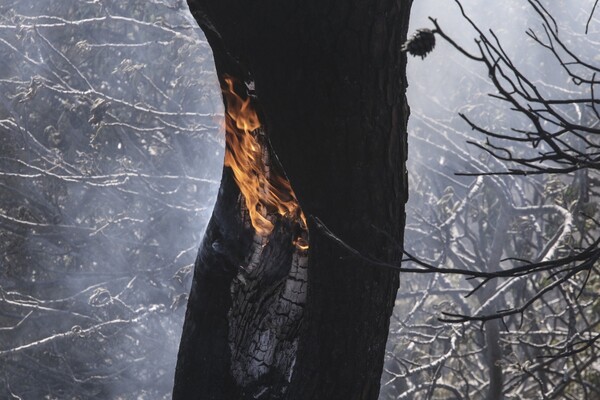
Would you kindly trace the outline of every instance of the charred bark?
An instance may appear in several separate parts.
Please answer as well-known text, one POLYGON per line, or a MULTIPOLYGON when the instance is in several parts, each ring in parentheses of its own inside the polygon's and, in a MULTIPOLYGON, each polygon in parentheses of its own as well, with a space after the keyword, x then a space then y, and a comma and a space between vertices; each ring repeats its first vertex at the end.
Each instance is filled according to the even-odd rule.
POLYGON ((405 97, 405 59, 400 50, 406 34, 411 1, 381 0, 353 3, 338 0, 317 2, 287 1, 189 0, 190 9, 211 43, 220 79, 229 74, 241 82, 252 82, 256 96, 253 100, 263 124, 269 162, 289 179, 308 220, 309 255, 292 244, 298 225, 283 218, 275 218, 275 228, 269 237, 261 240, 249 226, 241 198, 226 168, 213 216, 198 256, 179 355, 173 399, 377 399, 389 322, 398 284, 397 272, 372 267, 347 254, 319 229, 313 217, 319 218, 331 231, 365 255, 398 264, 402 255, 396 243, 402 243, 407 183, 405 166, 407 108, 405 97))

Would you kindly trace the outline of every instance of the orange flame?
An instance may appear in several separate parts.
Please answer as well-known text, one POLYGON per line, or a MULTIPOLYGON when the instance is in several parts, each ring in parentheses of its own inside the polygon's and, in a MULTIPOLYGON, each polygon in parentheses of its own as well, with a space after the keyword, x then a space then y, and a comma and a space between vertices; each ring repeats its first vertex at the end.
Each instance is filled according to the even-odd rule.
MULTIPOLYGON (((225 165, 231 168, 236 182, 244 198, 250 217, 252 225, 259 235, 266 236, 272 232, 274 225, 266 216, 270 213, 275 213, 298 221, 303 229, 306 229, 306 221, 289 181, 284 177, 273 174, 265 163, 268 156, 257 132, 261 125, 257 114, 251 103, 251 98, 242 99, 235 91, 233 78, 225 77, 226 87, 223 91, 226 102, 226 142, 225 165)), ((294 242, 299 249, 306 250, 308 246, 305 239, 297 238, 294 242)))

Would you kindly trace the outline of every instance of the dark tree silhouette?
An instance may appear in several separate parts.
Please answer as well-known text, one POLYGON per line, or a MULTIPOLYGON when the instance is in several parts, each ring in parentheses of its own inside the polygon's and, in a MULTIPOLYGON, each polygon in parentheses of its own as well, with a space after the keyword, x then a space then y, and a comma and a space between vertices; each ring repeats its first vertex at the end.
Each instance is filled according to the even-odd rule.
MULTIPOLYGON (((225 167, 219 197, 195 266, 195 273, 179 352, 174 391, 174 399, 284 398, 289 399, 377 399, 390 317, 398 285, 398 271, 374 266, 357 257, 352 257, 322 229, 321 220, 337 236, 361 253, 395 265, 401 260, 401 250, 392 243, 402 243, 407 184, 405 176, 407 107, 405 97, 405 57, 400 48, 405 38, 411 1, 382 0, 350 4, 343 1, 308 2, 251 1, 189 1, 190 9, 212 46, 221 86, 257 110, 261 127, 251 133, 263 147, 261 160, 273 176, 287 177, 293 188, 286 196, 297 197, 308 223, 308 250, 293 243, 304 225, 288 215, 280 217, 266 205, 263 209, 275 226, 268 236, 255 233, 247 214, 247 207, 229 167, 225 167), (229 88, 229 78, 238 83, 229 88)), ((235 119, 231 101, 226 101, 226 114, 235 119)))

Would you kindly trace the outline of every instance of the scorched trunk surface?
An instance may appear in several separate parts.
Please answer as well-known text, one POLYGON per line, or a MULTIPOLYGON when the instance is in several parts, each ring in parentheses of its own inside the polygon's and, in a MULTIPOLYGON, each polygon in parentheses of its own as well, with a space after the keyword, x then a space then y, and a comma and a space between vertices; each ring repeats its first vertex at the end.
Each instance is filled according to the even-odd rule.
POLYGON ((377 399, 388 327, 398 285, 397 272, 369 266, 345 252, 318 228, 315 217, 322 221, 335 235, 365 255, 393 263, 400 262, 407 184, 405 165, 407 108, 406 100, 405 59, 400 50, 406 34, 411 0, 373 0, 367 1, 189 0, 190 9, 209 40, 221 81, 226 74, 253 84, 256 105, 275 165, 280 165, 289 179, 308 221, 309 241, 308 258, 292 244, 296 228, 280 217, 260 256, 256 253, 259 240, 248 224, 235 183, 226 169, 213 216, 199 253, 181 342, 173 399, 251 399, 329 400, 377 399), (247 268, 255 259, 260 265, 249 276, 247 268))

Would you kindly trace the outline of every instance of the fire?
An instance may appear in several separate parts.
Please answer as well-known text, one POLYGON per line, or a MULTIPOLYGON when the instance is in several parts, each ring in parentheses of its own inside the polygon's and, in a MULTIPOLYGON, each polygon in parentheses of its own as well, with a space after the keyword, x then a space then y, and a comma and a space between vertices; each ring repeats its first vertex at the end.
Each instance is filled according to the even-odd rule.
MULTIPOLYGON (((272 232, 274 225, 267 217, 270 213, 276 213, 281 216, 295 220, 306 230, 306 219, 300 208, 298 201, 287 178, 273 174, 268 165, 268 154, 266 148, 263 144, 266 139, 260 135, 258 130, 261 126, 260 121, 249 97, 244 99, 235 92, 234 86, 235 82, 231 77, 224 77, 226 86, 223 90, 226 106, 226 142, 225 165, 231 168, 236 182, 244 198, 250 217, 252 226, 259 235, 267 236, 272 232)), ((309 246, 304 238, 300 237, 293 241, 299 249, 306 250, 309 246)))

